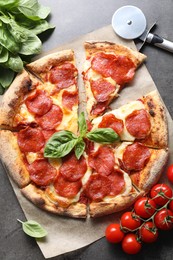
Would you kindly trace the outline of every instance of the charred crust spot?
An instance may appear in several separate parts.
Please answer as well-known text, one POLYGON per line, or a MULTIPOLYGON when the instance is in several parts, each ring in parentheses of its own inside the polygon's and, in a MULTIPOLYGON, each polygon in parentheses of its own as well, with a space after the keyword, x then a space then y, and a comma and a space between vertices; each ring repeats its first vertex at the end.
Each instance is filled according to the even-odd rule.
POLYGON ((147 102, 148 107, 151 109, 153 109, 155 107, 154 104, 150 98, 150 101, 147 102))
POLYGON ((35 204, 39 206, 39 207, 43 207, 45 204, 45 200, 42 198, 36 198, 35 200, 35 204))
POLYGON ((150 109, 149 112, 149 114, 153 117, 156 115, 154 111, 155 110, 150 109))

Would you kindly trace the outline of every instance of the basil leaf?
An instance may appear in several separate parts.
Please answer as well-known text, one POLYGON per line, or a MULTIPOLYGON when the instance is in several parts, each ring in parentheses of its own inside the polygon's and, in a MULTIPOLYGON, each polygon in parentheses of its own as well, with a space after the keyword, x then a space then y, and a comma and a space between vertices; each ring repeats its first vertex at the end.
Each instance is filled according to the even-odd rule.
POLYGON ((72 151, 78 140, 78 138, 71 132, 67 130, 63 130, 56 133, 50 138, 46 144, 44 151, 44 157, 53 158, 59 158, 63 157, 72 151))
POLYGON ((4 64, 5 66, 16 72, 21 72, 21 71, 23 68, 23 62, 20 57, 21 56, 17 55, 10 54, 8 61, 5 63, 4 64))
POLYGON ((109 128, 99 128, 97 129, 96 129, 86 134, 86 136, 89 140, 100 143, 105 144, 109 144, 119 140, 119 136, 117 135, 113 129, 109 128))
POLYGON ((85 118, 84 112, 81 112, 80 116, 79 114, 78 122, 79 132, 81 137, 84 137, 87 131, 87 124, 85 118))
POLYGON ((28 235, 35 238, 41 238, 46 236, 47 234, 47 232, 38 222, 31 220, 24 222, 22 222, 22 221, 18 219, 19 222, 22 223, 22 227, 24 232, 28 235))
POLYGON ((17 44, 14 38, 9 31, 6 25, 3 24, 0 28, 0 44, 5 48, 14 54, 18 52, 20 48, 20 44, 17 44))
POLYGON ((11 8, 18 5, 19 0, 0 0, 0 7, 11 8))
MULTIPOLYGON (((0 55, 0 63, 4 63, 8 61, 9 53, 7 49, 5 48, 3 48, 0 55)), ((2 75, 2 72, 1 73, 2 75)))
POLYGON ((1 84, 3 88, 7 88, 11 83, 14 77, 14 73, 15 74, 12 70, 1 67, 0 68, 1 72, 0 77, 0 84, 1 84))
POLYGON ((36 21, 34 24, 34 26, 30 27, 29 31, 30 29, 30 33, 31 32, 37 35, 45 31, 50 29, 54 29, 56 27, 50 24, 45 20, 38 20, 40 21, 36 21))
POLYGON ((50 8, 48 7, 43 6, 39 4, 37 0, 20 0, 18 8, 20 11, 22 13, 27 17, 33 20, 37 20, 44 19, 48 16, 50 12, 50 8))
POLYGON ((41 48, 42 44, 39 38, 34 34, 29 33, 31 34, 28 35, 27 41, 22 43, 21 48, 19 51, 20 54, 27 55, 37 54, 41 52, 41 48))
POLYGON ((79 160, 83 153, 85 149, 85 142, 82 140, 81 140, 76 144, 75 149, 75 154, 78 160, 79 160))

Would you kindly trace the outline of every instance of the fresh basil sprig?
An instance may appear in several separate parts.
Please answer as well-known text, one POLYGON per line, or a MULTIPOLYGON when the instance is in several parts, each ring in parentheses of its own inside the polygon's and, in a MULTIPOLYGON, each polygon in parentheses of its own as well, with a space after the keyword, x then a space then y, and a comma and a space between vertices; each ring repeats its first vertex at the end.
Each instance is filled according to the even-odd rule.
POLYGON ((118 133, 117 135, 114 130, 110 128, 99 128, 91 131, 87 133, 87 125, 83 111, 80 115, 78 120, 79 136, 77 136, 70 131, 66 130, 63 130, 53 134, 46 144, 44 151, 44 157, 49 158, 59 158, 63 157, 68 154, 74 149, 77 159, 80 159, 85 149, 85 143, 83 139, 86 138, 94 142, 100 143, 103 144, 110 144, 120 140, 119 139, 118 133))
POLYGON ((22 228, 25 233, 30 236, 36 238, 41 238, 46 236, 47 234, 47 232, 38 222, 31 220, 24 222, 18 219, 17 219, 21 224, 22 222, 22 228))

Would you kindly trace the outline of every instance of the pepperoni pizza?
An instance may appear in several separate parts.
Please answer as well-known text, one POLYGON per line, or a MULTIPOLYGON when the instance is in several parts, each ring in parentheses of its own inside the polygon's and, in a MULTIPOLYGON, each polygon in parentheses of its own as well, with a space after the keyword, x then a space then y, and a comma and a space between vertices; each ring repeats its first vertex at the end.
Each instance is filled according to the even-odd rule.
MULTIPOLYGON (((77 160, 74 149, 68 154, 61 158, 48 158, 43 155, 48 140, 55 134, 65 130, 72 136, 78 134, 78 91, 77 79, 78 73, 75 63, 73 50, 66 50, 46 56, 27 65, 27 69, 17 76, 3 98, 0 110, 0 154, 2 161, 13 179, 21 189, 22 194, 39 207, 56 214, 80 218, 86 218, 88 214, 92 217, 107 215, 127 208, 140 196, 148 192, 152 185, 157 182, 168 157, 167 126, 165 111, 157 92, 153 92, 114 110, 108 112, 101 116, 96 113, 93 120, 89 122, 87 132, 101 128, 113 129, 119 137, 119 141, 111 144, 100 144, 83 138, 85 148, 82 155, 77 160)), ((109 103, 117 94, 107 91, 111 83, 119 89, 133 78, 135 70, 145 56, 122 46, 108 43, 91 45, 87 44, 89 53, 95 57, 86 59, 93 67, 83 73, 86 89, 89 87, 86 82, 88 78, 91 84, 89 88, 93 90, 96 96, 103 96, 107 95, 106 99, 93 104, 90 108, 96 105, 106 108, 109 103), (98 77, 93 80, 88 76, 93 74, 94 69, 98 77), (108 53, 104 54, 103 47, 109 45, 108 53), (101 52, 94 53, 96 46, 101 48, 101 52), (114 53, 115 46, 119 50, 120 55, 114 53), (109 65, 111 74, 107 76, 109 65), (101 65, 99 70, 98 60, 101 65), (89 52, 89 48, 94 51, 89 52), (103 67, 106 62, 106 68, 103 67), (112 70, 116 71, 114 75, 112 70)), ((88 102, 93 103, 93 96, 87 95, 88 102)), ((90 119, 94 116, 88 109, 90 119)))

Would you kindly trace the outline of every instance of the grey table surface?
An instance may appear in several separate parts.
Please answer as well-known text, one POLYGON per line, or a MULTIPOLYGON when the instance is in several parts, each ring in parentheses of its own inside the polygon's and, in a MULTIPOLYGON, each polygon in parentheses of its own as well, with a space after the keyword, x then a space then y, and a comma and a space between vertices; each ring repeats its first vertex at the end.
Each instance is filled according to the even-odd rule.
MULTIPOLYGON (((147 19, 148 23, 157 20, 157 26, 154 32, 169 40, 173 41, 173 0, 145 0, 141 1, 135 0, 94 0, 39 0, 40 3, 51 7, 50 23, 56 25, 56 29, 52 32, 47 32, 42 35, 43 45, 43 51, 49 51, 56 47, 94 30, 110 24, 113 13, 120 7, 126 5, 134 5, 140 8, 144 13, 147 19)), ((0 260, 42 260, 44 258, 34 239, 29 237, 24 234, 16 219, 25 219, 24 215, 7 177, 1 165, 0 166, 0 243, 0 260)), ((120 245, 111 245, 106 242, 105 237, 89 246, 76 251, 52 258, 58 260, 74 259, 77 260, 87 260, 92 259, 96 260, 131 259, 143 259, 147 260, 151 259, 166 260, 173 259, 173 231, 161 233, 157 242, 151 245, 144 245, 142 250, 137 256, 128 256, 122 252, 120 245)), ((165 103, 172 117, 173 117, 173 54, 147 44, 142 50, 148 57, 146 65, 165 103)))

